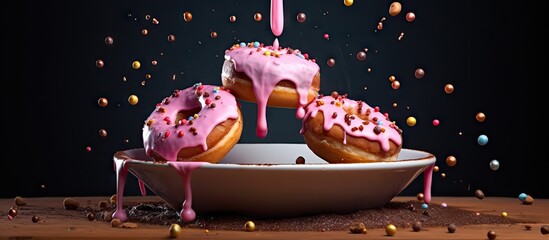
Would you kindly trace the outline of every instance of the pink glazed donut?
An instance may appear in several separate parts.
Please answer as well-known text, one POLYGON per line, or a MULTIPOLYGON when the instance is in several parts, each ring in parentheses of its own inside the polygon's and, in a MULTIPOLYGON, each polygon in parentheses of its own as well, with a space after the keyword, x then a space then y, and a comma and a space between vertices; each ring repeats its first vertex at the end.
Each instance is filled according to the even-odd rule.
POLYGON ((352 100, 334 91, 330 96, 321 96, 307 106, 305 116, 302 121, 302 127, 301 132, 308 147, 318 156, 331 163, 352 163, 385 162, 395 161, 402 148, 402 130, 390 121, 387 113, 381 113, 378 107, 373 108, 364 102, 352 100))
POLYGON ((198 83, 184 90, 176 90, 157 105, 155 109, 146 120, 143 129, 143 135, 144 147, 147 155, 160 162, 173 161, 196 161, 216 163, 222 159, 234 146, 240 139, 242 131, 242 114, 235 97, 229 92, 218 86, 204 85, 198 83))
POLYGON ((317 97, 320 86, 320 73, 318 64, 305 53, 295 49, 279 47, 276 39, 272 46, 266 46, 262 43, 255 42, 235 44, 225 52, 225 59, 221 74, 223 86, 231 91, 236 97, 245 101, 257 103, 258 108, 256 134, 260 137, 265 137, 267 134, 266 107, 297 108, 296 116, 300 119, 304 116, 304 106, 317 97))

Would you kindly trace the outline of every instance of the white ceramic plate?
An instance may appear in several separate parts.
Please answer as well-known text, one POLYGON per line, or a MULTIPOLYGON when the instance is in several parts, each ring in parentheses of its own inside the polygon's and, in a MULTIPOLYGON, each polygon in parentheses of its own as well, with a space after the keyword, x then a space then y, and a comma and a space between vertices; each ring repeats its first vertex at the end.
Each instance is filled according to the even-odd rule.
MULTIPOLYGON (((381 207, 396 196, 429 166, 435 164, 435 156, 430 153, 418 150, 402 149, 397 162, 337 164, 329 164, 317 156, 304 144, 246 144, 238 143, 220 163, 203 165, 193 172, 191 177, 192 207, 197 213, 228 213, 259 217, 285 217, 325 213, 348 213, 363 209, 381 207), (295 164, 298 156, 303 156, 307 164, 295 164)), ((164 163, 152 163, 142 148, 117 152, 114 157, 115 160, 127 160, 128 171, 143 181, 148 188, 175 209, 179 211, 185 199, 183 184, 180 176, 174 168, 164 163)))

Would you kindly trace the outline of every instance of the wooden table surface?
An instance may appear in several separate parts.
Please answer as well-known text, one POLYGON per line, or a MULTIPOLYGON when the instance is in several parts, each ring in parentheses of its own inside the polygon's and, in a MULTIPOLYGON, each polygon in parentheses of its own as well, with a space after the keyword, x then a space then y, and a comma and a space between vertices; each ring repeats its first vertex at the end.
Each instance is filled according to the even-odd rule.
MULTIPOLYGON (((540 230, 543 225, 549 225, 549 199, 536 199, 532 205, 523 205, 517 198, 487 197, 481 200, 471 197, 441 197, 433 196, 433 203, 447 203, 454 207, 483 214, 499 215, 504 211, 508 213, 509 217, 520 221, 516 224, 478 225, 460 226, 455 233, 448 233, 446 227, 423 228, 420 232, 415 232, 410 229, 398 229, 395 236, 387 236, 384 229, 368 229, 367 234, 353 234, 343 231, 307 232, 271 232, 257 231, 253 232, 237 231, 206 231, 202 229, 190 229, 184 228, 178 239, 343 239, 488 239, 487 234, 491 229, 497 233, 496 240, 511 239, 544 239, 549 240, 549 234, 543 235, 540 230), (532 230, 526 230, 525 225, 530 225, 532 230)), ((15 219, 9 220, 7 216, 8 210, 15 205, 14 199, 0 199, 0 239, 136 239, 169 239, 169 226, 164 226, 143 224, 139 223, 137 228, 112 228, 106 221, 90 221, 83 217, 81 211, 70 211, 63 208, 63 197, 51 197, 47 198, 27 198, 27 205, 21 208, 15 219), (29 212, 39 212, 48 209, 48 215, 40 215, 41 221, 33 223, 29 212)), ((98 201, 106 200, 110 197, 73 197, 81 203, 81 207, 88 207, 96 208, 98 201)), ((158 197, 152 196, 141 197, 129 196, 125 201, 160 201, 158 197)), ((396 201, 404 201, 416 199, 414 197, 399 197, 392 199, 396 201)))

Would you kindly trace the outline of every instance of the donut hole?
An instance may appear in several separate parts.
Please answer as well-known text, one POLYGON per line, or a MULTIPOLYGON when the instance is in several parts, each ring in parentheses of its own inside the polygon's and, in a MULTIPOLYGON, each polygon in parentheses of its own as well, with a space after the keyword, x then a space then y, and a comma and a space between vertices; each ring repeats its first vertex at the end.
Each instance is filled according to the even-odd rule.
POLYGON ((195 116, 194 115, 199 113, 202 109, 201 107, 197 107, 192 109, 186 110, 180 110, 177 114, 176 119, 176 123, 178 123, 183 119, 187 119, 191 116, 195 116))

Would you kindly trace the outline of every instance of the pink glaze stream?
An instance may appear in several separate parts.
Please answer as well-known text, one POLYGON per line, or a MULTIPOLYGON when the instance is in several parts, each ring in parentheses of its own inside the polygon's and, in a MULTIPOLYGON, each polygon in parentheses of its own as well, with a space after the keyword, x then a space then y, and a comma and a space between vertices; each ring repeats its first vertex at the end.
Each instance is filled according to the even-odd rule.
POLYGON ((424 202, 428 204, 431 202, 431 197, 432 179, 434 164, 429 166, 424 170, 424 202))
POLYGON ((191 178, 191 173, 196 169, 206 163, 204 162, 179 162, 173 161, 168 163, 171 167, 175 168, 180 175, 183 182, 185 196, 185 200, 182 206, 182 211, 181 209, 180 216, 183 222, 188 222, 195 220, 196 214, 192 207, 192 201, 191 178))
POLYGON ((126 164, 126 160, 121 160, 115 159, 115 166, 117 185, 116 211, 112 214, 112 217, 120 220, 123 221, 127 220, 127 214, 124 212, 123 207, 123 197, 124 189, 126 181, 127 174, 128 172, 126 164))
POLYGON ((283 4, 283 0, 271 0, 271 4, 270 23, 272 32, 275 36, 279 36, 282 34, 284 26, 284 17, 283 4))
MULTIPOLYGON (((401 130, 395 124, 389 120, 388 115, 379 112, 378 108, 373 108, 364 102, 351 100, 337 94, 333 96, 326 96, 318 98, 306 107, 306 112, 303 123, 309 118, 313 118, 320 112, 324 118, 324 129, 328 132, 334 125, 338 125, 344 129, 344 137, 343 144, 346 144, 346 136, 349 135, 355 137, 365 138, 371 141, 378 141, 384 151, 388 151, 390 147, 389 141, 391 141, 398 145, 402 144, 401 130), (347 112, 355 113, 349 115, 347 112)), ((306 126, 302 125, 301 133, 303 134, 306 126)))
POLYGON ((171 96, 167 97, 158 105, 145 122, 143 129, 144 148, 148 157, 154 151, 170 162, 178 160, 177 155, 181 149, 189 147, 201 146, 205 152, 208 148, 206 141, 207 137, 214 127, 228 119, 234 119, 238 118, 238 106, 235 97, 228 92, 217 86, 205 85, 198 83, 192 87, 182 90, 176 90, 171 96), (176 119, 178 112, 186 110, 190 110, 200 108, 200 112, 185 119, 180 120, 176 119))
MULTIPOLYGON (((309 59, 307 54, 303 54, 298 50, 269 46, 265 46, 257 42, 252 42, 247 44, 243 43, 235 45, 225 52, 225 59, 234 62, 236 71, 245 73, 252 80, 253 90, 256 98, 258 109, 257 118, 256 135, 262 138, 266 136, 268 131, 266 116, 266 110, 268 99, 278 82, 285 80, 291 81, 295 84, 299 98, 298 108, 296 112, 296 117, 300 119, 304 116, 304 111, 303 107, 308 103, 308 94, 314 77, 319 70, 319 67, 314 61, 309 59)), ((277 45, 277 39, 273 45, 277 45)))

